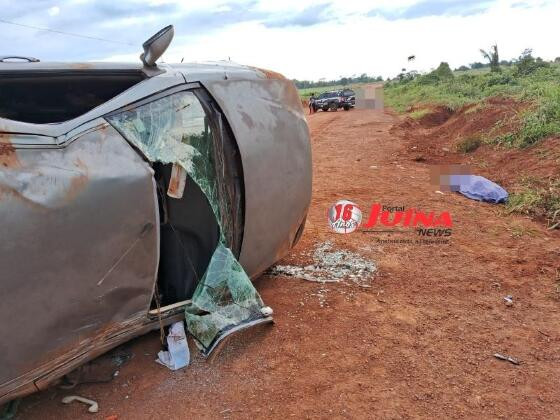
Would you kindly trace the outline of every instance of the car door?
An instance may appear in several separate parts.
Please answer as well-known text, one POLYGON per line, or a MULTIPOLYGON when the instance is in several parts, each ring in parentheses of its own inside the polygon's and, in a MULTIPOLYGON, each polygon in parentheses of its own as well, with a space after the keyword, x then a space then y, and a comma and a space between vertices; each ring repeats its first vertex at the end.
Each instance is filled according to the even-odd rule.
POLYGON ((142 322, 146 317, 152 297, 159 256, 159 216, 152 168, 120 134, 101 117, 107 113, 167 88, 184 83, 184 77, 170 72, 139 83, 106 103, 75 119, 57 124, 31 124, 0 118, 0 218, 2 224, 0 292, 4 301, 0 308, 0 335, 5 338, 0 343, 0 401, 44 375, 109 340, 115 340, 136 322, 142 322))

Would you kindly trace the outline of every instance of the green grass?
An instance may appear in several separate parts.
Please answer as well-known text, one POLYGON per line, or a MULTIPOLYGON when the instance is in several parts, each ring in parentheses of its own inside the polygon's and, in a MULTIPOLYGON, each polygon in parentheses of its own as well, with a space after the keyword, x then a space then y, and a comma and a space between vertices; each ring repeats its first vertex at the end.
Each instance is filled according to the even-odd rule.
POLYGON ((526 178, 522 180, 520 189, 510 195, 507 203, 506 208, 509 213, 518 213, 525 214, 532 217, 537 217, 546 219, 550 227, 559 228, 557 224, 560 220, 560 180, 545 180, 533 178, 526 178))
POLYGON ((461 152, 462 153, 471 153, 475 151, 482 144, 482 140, 480 138, 476 137, 469 137, 465 139, 464 139, 457 144, 457 151, 461 152))
POLYGON ((521 125, 519 130, 496 138, 496 142, 513 146, 521 147, 525 147, 535 143, 543 138, 560 133, 560 84, 551 85, 547 89, 545 94, 534 99, 538 104, 535 109, 525 112, 521 117, 521 125))
POLYGON ((466 74, 472 75, 476 75, 485 74, 490 72, 490 68, 489 67, 485 67, 483 68, 478 69, 460 70, 454 71, 455 76, 458 76, 466 74))
POLYGON ((408 116, 415 120, 419 120, 420 119, 432 111, 429 110, 431 109, 425 108, 417 110, 416 110, 408 114, 408 116))
POLYGON ((515 66, 506 67, 499 73, 492 73, 486 70, 455 72, 453 77, 439 78, 433 73, 417 77, 412 80, 394 81, 385 84, 385 104, 399 112, 404 112, 412 105, 443 105, 455 110, 465 105, 475 103, 479 104, 487 98, 498 96, 511 97, 517 100, 533 104, 526 112, 519 116, 518 127, 516 131, 489 140, 493 142, 516 147, 526 147, 548 136, 560 134, 560 66, 556 64, 549 64, 545 67, 538 68, 529 75, 520 74, 515 66))

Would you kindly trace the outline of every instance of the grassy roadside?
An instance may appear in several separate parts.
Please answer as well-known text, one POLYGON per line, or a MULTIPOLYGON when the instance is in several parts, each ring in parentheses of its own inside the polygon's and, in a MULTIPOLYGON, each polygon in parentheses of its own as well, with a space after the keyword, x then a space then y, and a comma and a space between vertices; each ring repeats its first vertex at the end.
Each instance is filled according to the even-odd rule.
MULTIPOLYGON (((523 111, 516 111, 515 116, 498 122, 493 129, 483 135, 477 135, 462 139, 457 146, 457 152, 465 154, 472 153, 484 143, 508 147, 523 149, 534 145, 544 138, 560 134, 560 63, 549 63, 529 56, 522 57, 515 65, 502 67, 500 72, 492 72, 488 69, 483 69, 452 72, 446 64, 442 63, 439 68, 428 74, 402 74, 400 80, 385 83, 385 105, 418 121, 429 114, 434 106, 443 106, 455 110, 467 105, 473 105, 465 113, 472 113, 474 119, 487 105, 486 100, 495 97, 512 98, 516 101, 528 105, 523 107, 523 111)), ((550 228, 560 228, 560 179, 544 179, 524 178, 516 181, 516 188, 510 194, 510 198, 506 206, 506 212, 522 214, 541 220, 545 220, 550 228)), ((311 93, 319 94, 328 90, 342 89, 341 84, 318 88, 300 89, 300 96, 304 99, 308 99, 311 93)))
POLYGON ((560 228, 560 180, 547 180, 532 178, 525 178, 520 181, 521 186, 517 192, 511 194, 506 205, 506 211, 509 213, 517 213, 524 214, 533 218, 545 220, 550 229, 556 229, 560 228))
MULTIPOLYGON (((469 72, 453 73, 443 62, 437 70, 425 75, 403 75, 400 81, 393 81, 385 84, 385 104, 400 113, 408 112, 408 116, 414 119, 421 119, 435 104, 456 110, 466 105, 477 104, 464 112, 469 113, 483 112, 488 98, 497 97, 512 98, 516 101, 527 104, 523 111, 516 112, 513 119, 499 121, 493 130, 483 136, 468 137, 459 142, 457 149, 461 153, 471 153, 483 143, 523 149, 535 144, 545 138, 560 134, 560 65, 556 63, 547 63, 530 58, 526 59, 525 66, 519 64, 504 68, 499 72, 469 72)), ((521 178, 516 181, 516 187, 510 195, 506 208, 506 212, 522 214, 545 221, 550 228, 560 228, 560 179, 521 178)))
POLYGON ((439 68, 432 73, 385 83, 385 104, 398 112, 404 112, 414 104, 416 114, 422 105, 442 105, 455 110, 467 104, 479 103, 488 98, 500 96, 513 98, 518 101, 530 104, 527 110, 519 114, 515 126, 518 127, 515 131, 489 139, 490 142, 517 147, 526 147, 548 136, 560 134, 560 64, 542 63, 522 72, 517 66, 508 67, 497 73, 485 72, 455 74, 439 68))

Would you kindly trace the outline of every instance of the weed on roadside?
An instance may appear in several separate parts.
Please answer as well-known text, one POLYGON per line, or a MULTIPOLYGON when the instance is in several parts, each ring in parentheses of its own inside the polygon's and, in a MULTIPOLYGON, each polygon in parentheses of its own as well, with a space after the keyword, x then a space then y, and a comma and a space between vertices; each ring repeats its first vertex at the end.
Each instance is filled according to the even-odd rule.
POLYGON ((521 181, 521 187, 519 191, 511 193, 505 208, 508 213, 518 213, 527 215, 536 218, 540 218, 546 220, 549 228, 555 229, 560 227, 560 196, 560 180, 540 180, 533 178, 526 178, 521 181))
POLYGON ((508 97, 524 103, 531 104, 530 108, 512 118, 508 116, 501 128, 509 131, 495 130, 500 133, 492 142, 507 146, 523 148, 536 143, 542 139, 554 135, 560 135, 560 66, 555 64, 545 66, 537 65, 531 67, 531 71, 519 71, 515 66, 500 73, 476 73, 460 74, 455 77, 430 77, 426 75, 404 82, 391 82, 386 84, 385 94, 386 104, 399 112, 404 112, 412 105, 426 104, 446 106, 454 110, 465 105, 474 104, 464 113, 474 113, 482 108, 486 99, 492 97, 508 97))
POLYGON ((422 109, 416 110, 408 114, 409 117, 415 120, 419 120, 430 112, 430 109, 426 108, 424 108, 422 109))
POLYGON ((457 151, 461 153, 471 153, 478 149, 481 145, 482 144, 482 140, 478 137, 468 137, 468 138, 461 140, 457 145, 457 151))
POLYGON ((516 223, 506 228, 510 234, 512 238, 533 237, 537 236, 538 232, 538 231, 530 227, 519 224, 516 223))

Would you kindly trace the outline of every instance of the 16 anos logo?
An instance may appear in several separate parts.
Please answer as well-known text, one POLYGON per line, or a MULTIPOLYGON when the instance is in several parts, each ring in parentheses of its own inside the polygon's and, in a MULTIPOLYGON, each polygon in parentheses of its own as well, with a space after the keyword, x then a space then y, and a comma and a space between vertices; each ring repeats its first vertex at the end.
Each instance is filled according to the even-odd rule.
MULTIPOLYGON (((389 206, 378 203, 374 203, 371 207, 368 221, 362 226, 367 229, 379 226, 383 229, 390 228, 400 228, 397 232, 403 232, 402 228, 411 228, 417 231, 418 236, 451 236, 452 232, 453 223, 451 215, 448 211, 437 212, 433 211, 427 212, 412 208, 405 209, 405 206, 389 206)), ((337 233, 341 233, 345 234, 354 232, 362 224, 362 213, 356 204, 347 200, 339 200, 328 211, 328 222, 332 230, 337 233)), ((385 230, 382 232, 387 232, 391 230, 385 230)))
POLYGON ((328 211, 328 220, 332 230, 337 233, 350 233, 355 231, 360 226, 362 219, 362 213, 356 204, 347 200, 339 200, 328 211))

